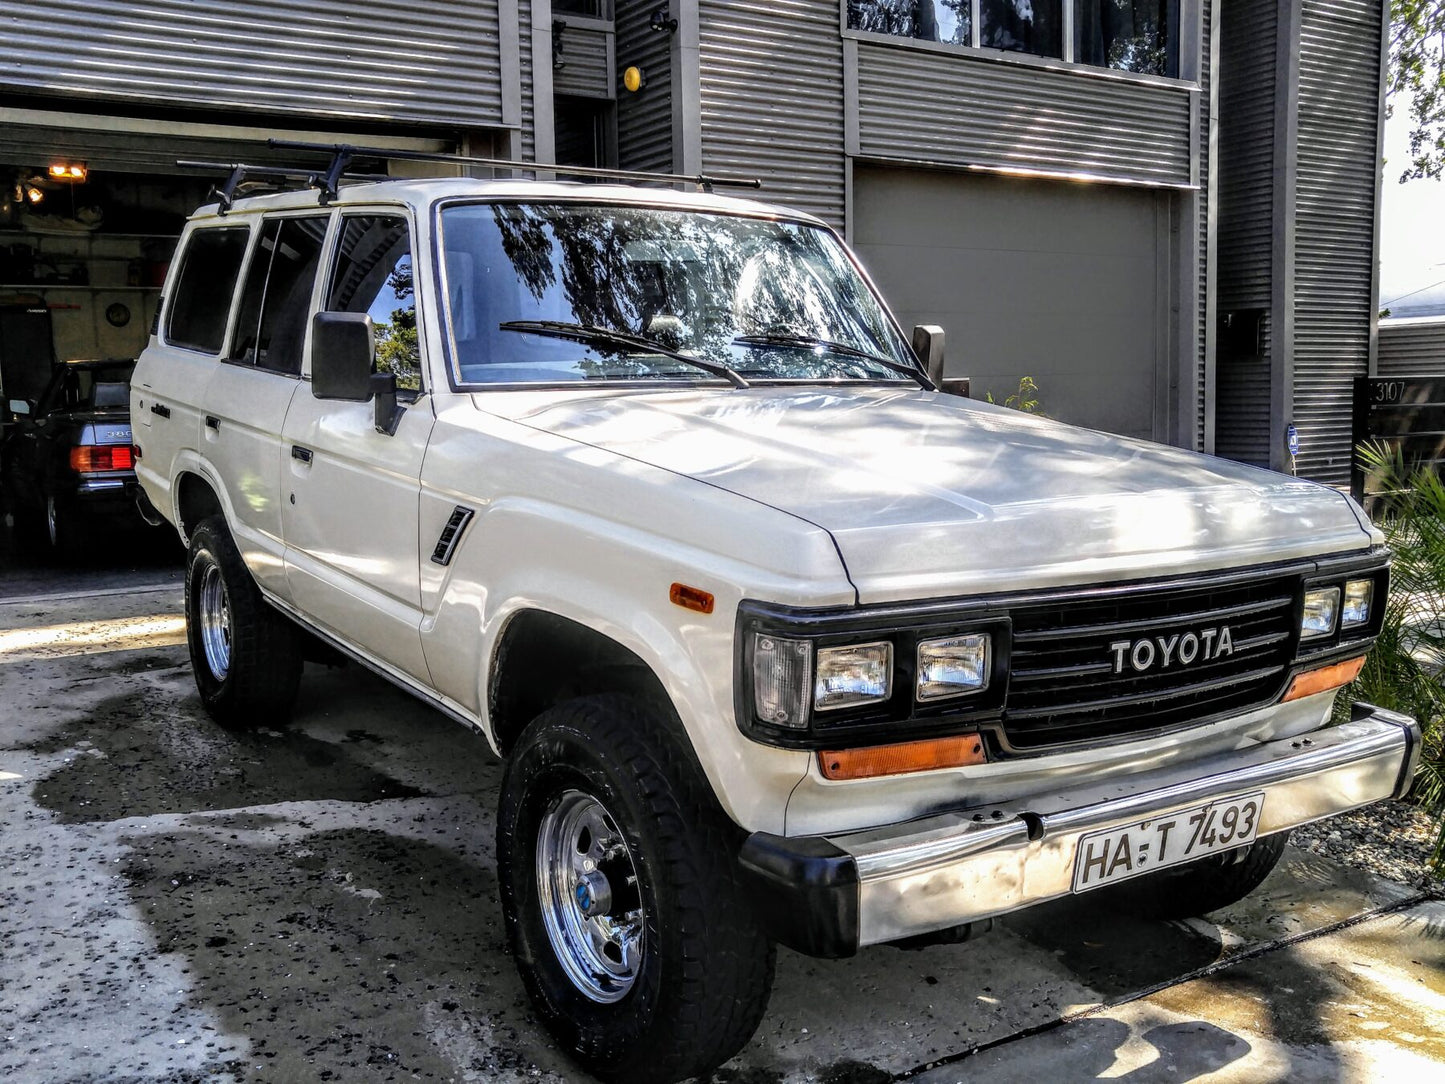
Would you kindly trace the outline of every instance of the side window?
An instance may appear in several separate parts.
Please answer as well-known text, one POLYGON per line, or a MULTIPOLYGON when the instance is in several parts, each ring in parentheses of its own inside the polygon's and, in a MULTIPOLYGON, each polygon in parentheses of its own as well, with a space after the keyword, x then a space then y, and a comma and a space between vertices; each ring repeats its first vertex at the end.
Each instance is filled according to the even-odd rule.
POLYGON ((409 225, 404 217, 387 215, 360 215, 343 218, 333 276, 326 305, 329 311, 370 314, 376 330, 377 369, 395 373, 398 390, 418 391, 422 388, 409 225))
POLYGON ((207 228, 194 231, 187 242, 167 314, 165 337, 169 344, 213 354, 219 353, 224 339, 232 298, 249 237, 247 228, 207 228))
POLYGON ((329 216, 267 219, 246 275, 232 359, 277 372, 299 375, 311 298, 329 216))

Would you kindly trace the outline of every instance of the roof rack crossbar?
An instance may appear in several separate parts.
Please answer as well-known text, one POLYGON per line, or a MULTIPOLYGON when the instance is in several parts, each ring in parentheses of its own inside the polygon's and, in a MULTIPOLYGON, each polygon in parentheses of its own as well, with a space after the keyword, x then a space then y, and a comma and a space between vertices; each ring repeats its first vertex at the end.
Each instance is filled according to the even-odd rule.
POLYGON ((308 187, 316 187, 322 189, 321 200, 323 205, 336 196, 339 183, 343 179, 357 181, 376 181, 389 179, 384 175, 348 172, 344 161, 338 155, 325 171, 248 163, 205 161, 178 159, 175 164, 179 168, 226 173, 226 180, 211 187, 210 195, 215 197, 219 205, 219 214, 224 215, 231 209, 237 188, 247 180, 255 179, 281 182, 301 181, 308 187))
POLYGON ((435 152, 400 150, 344 144, 326 144, 272 138, 267 143, 272 148, 321 152, 333 155, 332 170, 345 167, 355 158, 374 158, 484 166, 512 170, 523 170, 604 179, 695 184, 701 190, 709 192, 715 187, 761 189, 760 179, 710 174, 684 175, 667 173, 565 165, 435 152))

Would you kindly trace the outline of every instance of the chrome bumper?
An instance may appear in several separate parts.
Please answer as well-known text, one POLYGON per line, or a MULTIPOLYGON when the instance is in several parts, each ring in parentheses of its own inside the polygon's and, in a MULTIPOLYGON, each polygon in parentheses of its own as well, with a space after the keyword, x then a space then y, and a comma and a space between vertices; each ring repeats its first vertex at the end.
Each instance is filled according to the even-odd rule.
POLYGON ((764 921, 780 941, 814 955, 850 955, 857 947, 901 939, 1000 915, 1071 893, 1077 841, 1089 832, 1132 824, 1229 795, 1264 792, 1259 835, 1274 833, 1408 792, 1419 755, 1420 729, 1414 719, 1359 703, 1350 722, 1305 736, 1274 741, 1192 762, 1189 766, 1113 779, 1009 804, 950 811, 904 824, 825 838, 793 839, 757 834, 747 840, 740 855, 741 872, 751 883, 764 921))

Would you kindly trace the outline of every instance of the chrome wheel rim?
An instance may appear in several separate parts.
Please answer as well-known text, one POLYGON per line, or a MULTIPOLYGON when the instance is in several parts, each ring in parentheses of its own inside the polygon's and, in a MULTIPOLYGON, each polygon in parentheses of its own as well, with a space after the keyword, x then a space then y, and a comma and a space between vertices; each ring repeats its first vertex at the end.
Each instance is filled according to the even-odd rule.
POLYGON ((639 973, 645 948, 645 920, 633 858, 613 818, 596 798, 577 790, 567 790, 553 800, 539 827, 536 847, 537 881, 543 922, 556 957, 575 987, 594 1002, 613 1003, 628 995, 639 973))
POLYGON ((58 514, 54 498, 48 498, 46 506, 46 518, 48 537, 49 541, 54 548, 59 546, 58 514))
POLYGON ((208 668, 217 680, 224 680, 228 673, 231 648, 231 624, 229 604, 220 569, 214 564, 208 564, 201 577, 198 604, 198 615, 202 645, 208 668))

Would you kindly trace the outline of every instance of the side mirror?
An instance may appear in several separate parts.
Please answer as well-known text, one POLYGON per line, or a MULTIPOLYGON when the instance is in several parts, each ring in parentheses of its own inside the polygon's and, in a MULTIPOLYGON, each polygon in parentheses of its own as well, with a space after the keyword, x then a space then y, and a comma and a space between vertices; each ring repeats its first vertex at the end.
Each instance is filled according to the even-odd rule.
POLYGON ((370 401, 373 395, 372 374, 375 358, 375 340, 373 323, 369 315, 362 313, 317 312, 312 321, 312 365, 311 384, 313 396, 317 398, 361 402, 370 401))
POLYGON ((936 325, 917 325, 913 328, 912 337, 913 349, 930 380, 936 385, 942 386, 944 366, 944 346, 945 334, 943 329, 936 325))
POLYGON ((31 400, 14 399, 9 401, 8 406, 11 413, 18 416, 27 416, 32 414, 34 405, 31 400))

